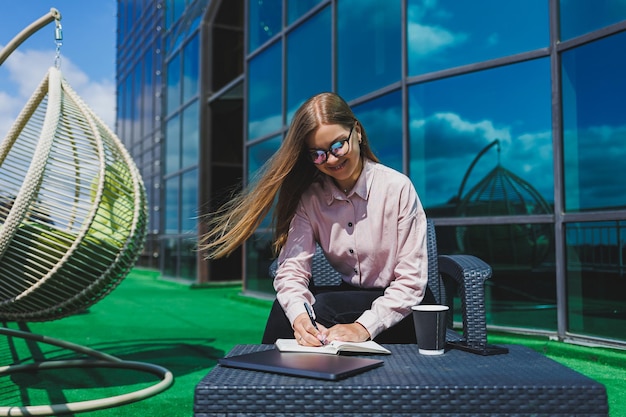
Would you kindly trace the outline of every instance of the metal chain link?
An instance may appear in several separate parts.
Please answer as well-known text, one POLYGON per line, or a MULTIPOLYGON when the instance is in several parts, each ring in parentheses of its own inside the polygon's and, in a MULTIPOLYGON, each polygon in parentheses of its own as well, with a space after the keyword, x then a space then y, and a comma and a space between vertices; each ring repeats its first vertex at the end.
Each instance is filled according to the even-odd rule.
POLYGON ((54 65, 56 69, 60 69, 61 59, 60 52, 62 44, 63 39, 62 26, 60 20, 56 19, 55 24, 56 22, 55 31, 56 53, 54 61, 54 65))

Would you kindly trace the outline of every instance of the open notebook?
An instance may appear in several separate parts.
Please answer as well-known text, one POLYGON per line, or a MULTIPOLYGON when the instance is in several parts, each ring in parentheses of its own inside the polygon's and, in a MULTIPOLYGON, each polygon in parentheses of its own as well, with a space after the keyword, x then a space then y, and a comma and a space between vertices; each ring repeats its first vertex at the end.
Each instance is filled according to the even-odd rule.
POLYGON ((294 339, 277 339, 275 343, 277 349, 283 352, 301 352, 333 354, 348 353, 359 353, 382 354, 391 354, 390 351, 374 341, 358 342, 346 342, 334 341, 322 346, 317 347, 313 346, 302 346, 294 339))
POLYGON ((218 363, 222 366, 296 376, 328 380, 340 380, 383 365, 383 361, 361 357, 321 354, 282 352, 276 349, 248 353, 219 359, 218 363))

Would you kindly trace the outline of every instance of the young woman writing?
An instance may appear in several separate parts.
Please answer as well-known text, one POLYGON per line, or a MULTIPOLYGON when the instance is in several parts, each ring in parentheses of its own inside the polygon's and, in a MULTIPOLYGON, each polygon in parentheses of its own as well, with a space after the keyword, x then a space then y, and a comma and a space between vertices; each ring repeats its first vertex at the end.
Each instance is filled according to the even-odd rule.
POLYGON ((382 343, 415 343, 411 307, 420 303, 425 293, 427 280, 426 218, 414 186, 406 176, 381 164, 370 148, 365 130, 345 101, 335 93, 322 93, 310 98, 296 111, 287 135, 280 148, 265 165, 256 181, 209 219, 209 231, 201 242, 201 249, 207 251, 209 258, 225 257, 249 238, 269 211, 277 194, 278 198, 273 217, 275 229, 274 249, 279 262, 274 284, 277 297, 269 315, 262 343, 273 343, 278 338, 296 338, 301 345, 317 345, 334 340, 361 341, 372 339, 382 343), (312 285, 311 262, 317 242, 332 265, 342 275, 343 283, 335 287, 316 287, 312 285), (309 318, 304 304, 312 305, 317 326, 309 318))

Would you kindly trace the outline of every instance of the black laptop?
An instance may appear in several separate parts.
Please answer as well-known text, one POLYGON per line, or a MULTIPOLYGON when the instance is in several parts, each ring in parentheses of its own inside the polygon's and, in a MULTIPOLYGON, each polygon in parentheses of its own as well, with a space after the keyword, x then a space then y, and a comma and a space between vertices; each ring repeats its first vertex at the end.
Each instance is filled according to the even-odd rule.
POLYGON ((382 365, 385 363, 381 360, 358 357, 327 354, 287 352, 281 352, 276 349, 261 351, 222 358, 217 361, 223 366, 251 370, 262 371, 287 375, 313 378, 327 380, 340 380, 366 371, 382 365))

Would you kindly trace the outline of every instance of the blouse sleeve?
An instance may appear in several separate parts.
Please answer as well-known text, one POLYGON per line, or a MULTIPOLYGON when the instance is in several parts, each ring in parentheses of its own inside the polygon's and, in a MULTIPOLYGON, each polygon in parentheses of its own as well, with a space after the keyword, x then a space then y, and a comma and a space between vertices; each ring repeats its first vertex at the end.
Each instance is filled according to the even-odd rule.
POLYGON ((314 304, 315 300, 308 287, 311 277, 311 268, 312 258, 315 251, 315 241, 311 224, 303 208, 300 204, 291 222, 288 238, 279 255, 279 264, 274 281, 274 287, 277 293, 277 298, 291 324, 297 316, 305 312, 304 303, 314 304))
POLYGON ((427 284, 428 262, 426 236, 426 217, 416 192, 411 183, 402 188, 398 208, 399 212, 396 238, 397 242, 392 280, 386 288, 383 295, 373 302, 371 309, 366 311, 356 320, 368 330, 372 339, 384 330, 396 324, 411 313, 411 307, 420 303, 423 298, 427 284))

